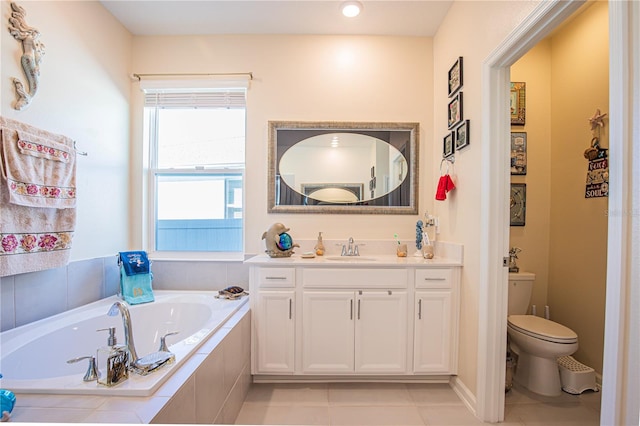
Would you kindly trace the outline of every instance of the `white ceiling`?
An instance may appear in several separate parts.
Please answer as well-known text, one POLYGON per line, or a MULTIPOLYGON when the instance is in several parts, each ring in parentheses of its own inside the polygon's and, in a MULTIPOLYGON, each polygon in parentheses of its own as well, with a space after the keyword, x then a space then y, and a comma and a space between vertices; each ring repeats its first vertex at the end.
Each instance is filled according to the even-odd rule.
POLYGON ((454 0, 360 0, 364 7, 360 15, 354 18, 343 17, 340 12, 341 1, 323 0, 304 0, 288 1, 254 0, 100 0, 102 4, 134 35, 194 35, 217 34, 305 34, 433 36, 454 0))

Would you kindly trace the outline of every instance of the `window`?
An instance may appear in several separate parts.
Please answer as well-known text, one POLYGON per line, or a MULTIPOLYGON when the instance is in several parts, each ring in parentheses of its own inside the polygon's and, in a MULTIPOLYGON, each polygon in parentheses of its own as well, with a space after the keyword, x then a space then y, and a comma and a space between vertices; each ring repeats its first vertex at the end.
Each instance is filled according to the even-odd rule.
POLYGON ((149 195, 149 211, 152 215, 149 232, 150 244, 154 251, 173 252, 243 252, 243 185, 245 150, 245 132, 246 114, 244 89, 194 90, 165 90, 147 90, 145 94, 145 127, 150 156, 149 195))

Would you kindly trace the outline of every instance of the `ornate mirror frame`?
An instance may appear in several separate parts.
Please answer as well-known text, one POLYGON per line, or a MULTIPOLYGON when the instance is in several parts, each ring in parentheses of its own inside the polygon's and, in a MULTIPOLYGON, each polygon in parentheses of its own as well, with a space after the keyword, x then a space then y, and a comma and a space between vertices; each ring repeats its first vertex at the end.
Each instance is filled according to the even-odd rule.
MULTIPOLYGON (((310 122, 288 121, 268 121, 268 213, 314 213, 337 214, 401 214, 406 215, 418 213, 418 193, 419 123, 360 122, 310 122), (365 202, 342 204, 319 205, 283 204, 275 202, 278 195, 278 184, 287 185, 279 178, 279 162, 282 155, 287 148, 281 142, 280 151, 278 144, 278 133, 282 130, 300 130, 301 135, 306 135, 310 131, 319 131, 323 133, 344 132, 406 132, 407 142, 403 148, 398 150, 406 157, 408 168, 406 178, 400 186, 384 196, 365 202), (379 200, 386 197, 391 199, 390 194, 397 190, 403 192, 406 205, 375 205, 388 202, 379 200)), ((304 140, 307 136, 301 136, 300 141, 304 140)))

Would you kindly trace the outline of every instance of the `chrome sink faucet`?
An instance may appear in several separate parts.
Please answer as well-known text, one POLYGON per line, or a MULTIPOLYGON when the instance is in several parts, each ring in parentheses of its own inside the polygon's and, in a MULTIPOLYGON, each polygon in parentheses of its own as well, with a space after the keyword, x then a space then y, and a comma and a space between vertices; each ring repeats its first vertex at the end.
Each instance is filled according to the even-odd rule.
POLYGON ((359 247, 356 243, 355 245, 353 237, 349 237, 348 242, 348 247, 346 244, 342 246, 341 256, 359 256, 359 247))

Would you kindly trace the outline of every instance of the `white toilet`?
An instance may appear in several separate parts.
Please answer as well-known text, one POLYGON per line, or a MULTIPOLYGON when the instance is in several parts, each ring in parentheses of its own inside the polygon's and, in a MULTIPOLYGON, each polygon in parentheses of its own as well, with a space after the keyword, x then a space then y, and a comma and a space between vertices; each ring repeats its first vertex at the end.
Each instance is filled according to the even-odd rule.
POLYGON ((535 393, 547 396, 556 396, 562 393, 559 369, 557 362, 558 357, 572 355, 578 348, 578 341, 577 334, 567 327, 544 318, 532 315, 526 315, 529 306, 535 274, 524 272, 509 274, 507 333, 509 337, 511 350, 518 355, 518 359, 516 368, 515 381, 535 393))

